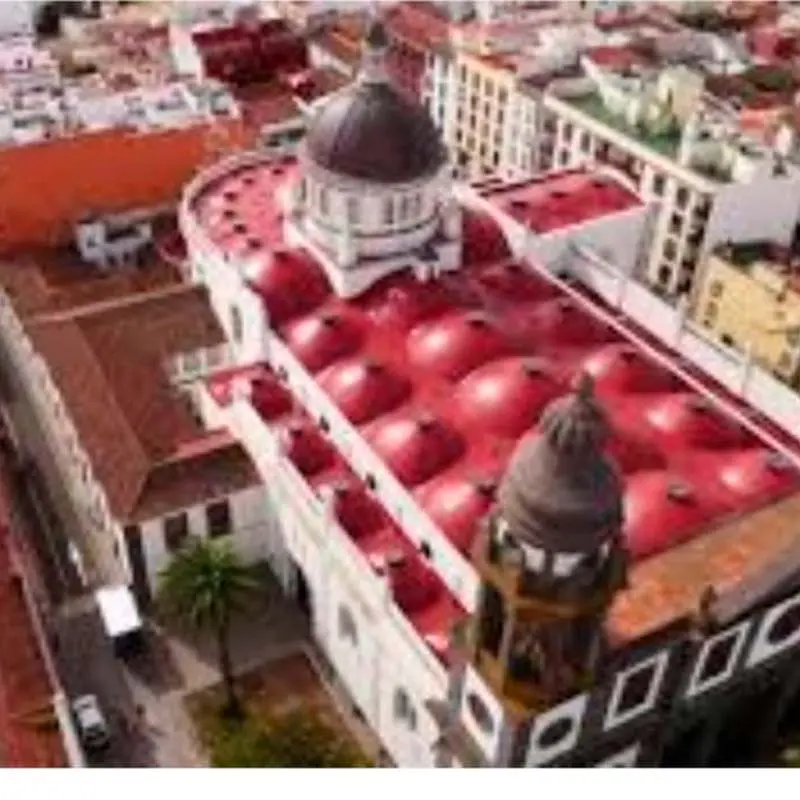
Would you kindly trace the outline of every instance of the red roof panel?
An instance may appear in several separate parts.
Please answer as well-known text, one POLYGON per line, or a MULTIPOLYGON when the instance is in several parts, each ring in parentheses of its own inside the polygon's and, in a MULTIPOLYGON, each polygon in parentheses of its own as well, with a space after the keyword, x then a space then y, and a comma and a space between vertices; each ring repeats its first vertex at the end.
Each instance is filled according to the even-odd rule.
MULTIPOLYGON (((416 280, 410 270, 385 278, 362 295, 351 299, 336 298, 311 256, 299 250, 289 251, 286 261, 267 268, 256 283, 272 319, 281 319, 280 333, 305 363, 326 363, 317 378, 319 386, 354 424, 396 477, 414 492, 422 507, 457 547, 466 553, 487 503, 474 490, 474 480, 500 477, 517 441, 528 433, 550 396, 566 392, 579 370, 591 372, 615 430, 607 449, 625 474, 627 503, 626 534, 637 559, 662 551, 704 531, 730 513, 747 511, 800 485, 795 470, 779 473, 760 458, 765 445, 714 409, 705 408, 694 391, 590 309, 598 300, 573 298, 534 266, 522 268, 511 260, 501 231, 489 216, 465 210, 465 263, 460 271, 426 282, 416 280), (358 335, 331 346, 312 323, 312 336, 297 338, 310 311, 318 321, 324 313, 342 316, 358 335), (542 365, 545 374, 524 374, 520 367, 527 362, 542 365)), ((484 189, 484 194, 522 192, 527 201, 571 210, 573 222, 632 206, 638 201, 606 178, 598 182, 585 172, 571 172, 527 182, 512 189, 484 189), (577 206, 588 197, 591 203, 581 211, 577 206)), ((264 225, 263 237, 278 251, 282 243, 269 206, 278 185, 275 175, 257 165, 252 186, 240 171, 230 177, 236 199, 226 202, 253 227, 264 225)), ((366 551, 379 555, 394 539, 385 525, 358 540, 366 551)), ((227 192, 228 181, 220 178, 197 202, 199 221, 214 205, 213 196, 227 192)), ((218 235, 212 221, 206 232, 223 250, 231 246, 224 232, 218 235)), ((633 325, 633 333, 654 348, 661 346, 633 325)), ((294 166, 286 164, 283 179, 293 176, 294 166)), ((713 393, 720 389, 699 375, 713 393)))

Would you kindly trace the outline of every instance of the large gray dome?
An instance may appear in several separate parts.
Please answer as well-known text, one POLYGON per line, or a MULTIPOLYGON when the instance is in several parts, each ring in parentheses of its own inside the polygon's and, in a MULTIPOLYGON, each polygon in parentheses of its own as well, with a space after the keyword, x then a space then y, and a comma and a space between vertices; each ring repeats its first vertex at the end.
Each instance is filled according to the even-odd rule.
POLYGON ((590 378, 584 377, 576 393, 555 401, 545 410, 540 421, 538 435, 523 442, 517 449, 501 484, 498 497, 500 512, 514 535, 521 541, 553 551, 568 552, 591 552, 618 532, 622 523, 622 482, 618 471, 601 452, 608 433, 606 417, 593 395, 590 378))
POLYGON ((347 177, 384 184, 411 182, 436 173, 446 162, 447 154, 436 127, 423 107, 405 98, 387 79, 383 65, 384 55, 389 45, 387 32, 379 21, 370 26, 365 39, 365 66, 355 83, 337 93, 322 106, 311 122, 305 140, 306 153, 312 162, 333 173, 347 177))
POLYGON ((424 109, 407 100, 388 83, 364 83, 355 83, 327 101, 312 121, 306 137, 306 151, 312 162, 333 173, 362 180, 386 184, 414 181, 437 172, 446 162, 446 152, 435 127, 424 109))

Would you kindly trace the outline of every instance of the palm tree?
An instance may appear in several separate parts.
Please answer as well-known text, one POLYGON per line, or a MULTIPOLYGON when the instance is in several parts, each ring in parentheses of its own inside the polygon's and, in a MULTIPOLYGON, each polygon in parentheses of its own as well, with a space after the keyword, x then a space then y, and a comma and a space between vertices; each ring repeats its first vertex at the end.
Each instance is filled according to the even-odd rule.
POLYGON ((212 631, 216 641, 220 672, 225 694, 223 713, 227 716, 241 716, 241 707, 235 686, 230 649, 230 625, 233 616, 243 609, 246 600, 259 586, 253 570, 243 564, 228 543, 193 538, 175 557, 160 574, 159 596, 169 614, 187 621, 194 627, 212 631))

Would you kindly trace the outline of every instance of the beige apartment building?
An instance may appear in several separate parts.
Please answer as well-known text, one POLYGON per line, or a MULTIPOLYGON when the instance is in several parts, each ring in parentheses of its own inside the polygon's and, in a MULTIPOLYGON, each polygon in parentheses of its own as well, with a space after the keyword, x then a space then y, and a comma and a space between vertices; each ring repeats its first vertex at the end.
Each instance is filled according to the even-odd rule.
POLYGON ((779 378, 795 386, 800 383, 800 277, 798 273, 800 258, 786 249, 765 241, 722 245, 709 255, 704 265, 692 314, 696 322, 713 333, 722 343, 750 353, 754 361, 773 372, 779 378))

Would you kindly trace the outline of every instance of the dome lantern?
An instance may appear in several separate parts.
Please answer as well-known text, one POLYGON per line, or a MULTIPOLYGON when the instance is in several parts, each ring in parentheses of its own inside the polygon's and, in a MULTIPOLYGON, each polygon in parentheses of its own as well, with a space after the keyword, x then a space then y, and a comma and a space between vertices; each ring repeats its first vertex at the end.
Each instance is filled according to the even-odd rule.
POLYGON ((526 440, 518 447, 500 488, 500 512, 517 540, 551 552, 582 553, 594 551, 619 530, 622 522, 622 483, 617 470, 602 453, 610 431, 606 415, 594 396, 592 380, 588 375, 581 375, 573 394, 555 400, 542 412, 538 434, 526 440))
POLYGON ((386 56, 390 47, 390 38, 382 20, 376 15, 370 22, 365 35, 362 46, 362 60, 360 73, 358 77, 361 82, 370 82, 385 83, 389 80, 386 68, 386 56))

